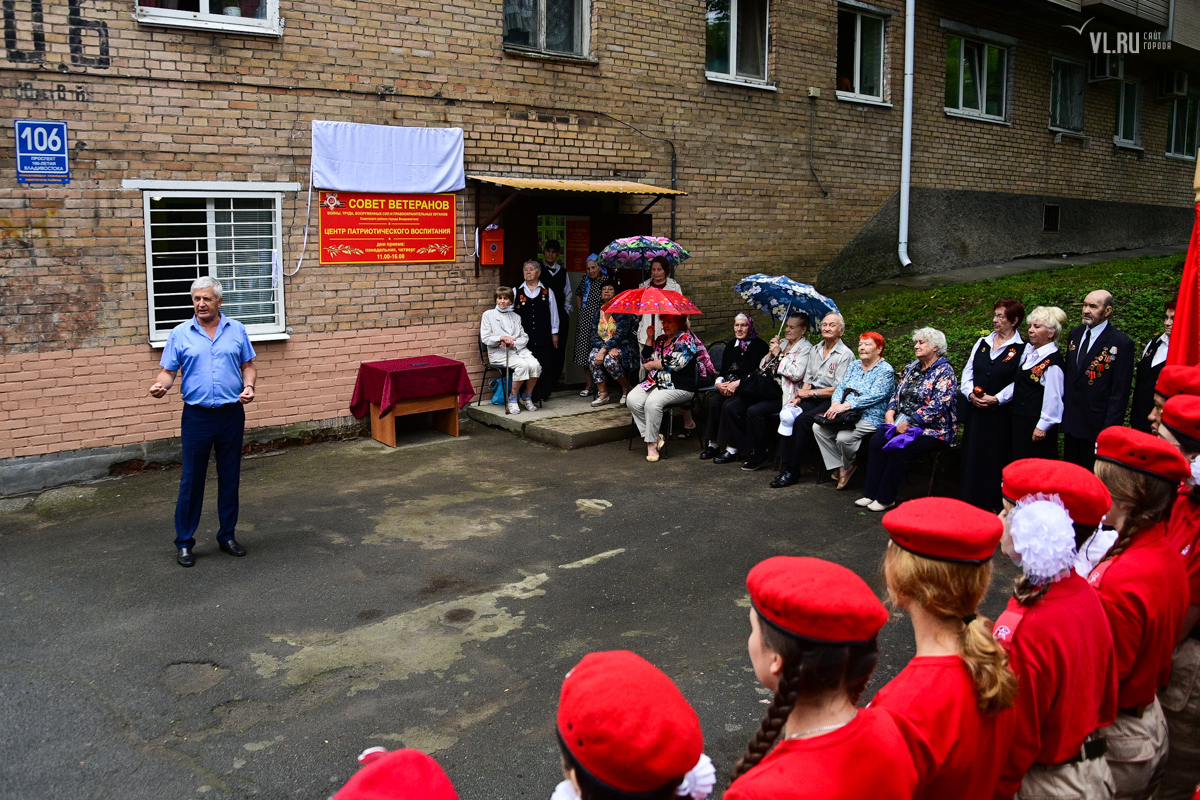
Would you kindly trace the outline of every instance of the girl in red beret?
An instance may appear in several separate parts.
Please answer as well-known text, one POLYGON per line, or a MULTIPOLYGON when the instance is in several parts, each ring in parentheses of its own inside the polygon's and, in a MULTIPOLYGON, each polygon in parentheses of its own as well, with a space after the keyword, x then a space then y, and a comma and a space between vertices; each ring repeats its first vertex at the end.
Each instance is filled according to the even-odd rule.
POLYGON ((671 679, 646 660, 628 650, 589 653, 563 680, 556 723, 565 780, 557 786, 551 800, 630 800, 670 800, 687 797, 697 800, 707 799, 716 781, 711 759, 702 753, 703 739, 698 717, 671 679))
POLYGON ((1082 467, 1066 462, 1027 459, 1012 463, 1003 471, 1004 523, 1003 551, 1022 569, 1007 608, 997 620, 993 636, 1007 649, 1019 681, 1016 709, 1016 732, 994 796, 997 800, 1052 798, 1064 800, 1106 800, 1114 795, 1113 779, 1104 757, 1105 743, 1097 729, 1109 725, 1116 716, 1117 680, 1112 634, 1099 596, 1074 569, 1079 528, 1095 530, 1112 502, 1101 480, 1082 467))
POLYGON ((445 773, 433 758, 416 749, 403 749, 390 752, 381 747, 373 747, 363 752, 357 759, 363 766, 330 800, 459 800, 454 787, 445 773))
POLYGON ((746 580, 751 597, 749 653, 757 678, 775 694, 758 731, 738 765, 724 800, 904 800, 914 797, 918 781, 903 724, 883 709, 858 709, 856 705, 878 661, 876 637, 889 615, 865 581, 844 567, 814 558, 775 557, 758 564, 746 580))
POLYGON ((916 638, 916 655, 898 675, 877 693, 871 704, 907 718, 920 733, 913 752, 927 748, 933 760, 923 772, 923 798, 991 798, 1008 754, 1015 726, 1014 706, 1018 685, 1004 649, 993 639, 991 621, 977 615, 978 606, 990 586, 993 556, 1004 528, 997 516, 955 499, 930 497, 905 503, 884 516, 883 523, 891 538, 883 563, 890 601, 910 616, 916 638))
POLYGON ((1188 576, 1189 604, 1173 659, 1170 682, 1158 695, 1168 724, 1168 755, 1159 797, 1168 800, 1187 797, 1191 788, 1200 782, 1200 484, 1200 396, 1178 395, 1167 400, 1163 408, 1158 435, 1176 447, 1191 466, 1192 476, 1179 485, 1167 527, 1168 543, 1182 556, 1188 576))
POLYGON ((1118 713, 1115 721, 1105 732, 1108 762, 1114 778, 1117 798, 1144 798, 1152 796, 1160 783, 1167 749, 1167 726, 1156 692, 1168 683, 1172 657, 1188 605, 1187 578, 1182 561, 1165 540, 1165 523, 1179 483, 1191 475, 1189 465, 1176 449, 1158 437, 1114 425, 1097 436, 1095 472, 1108 488, 1114 502, 1107 518, 1119 533, 1116 541, 1087 579, 1098 591, 1112 629, 1118 674, 1118 713))

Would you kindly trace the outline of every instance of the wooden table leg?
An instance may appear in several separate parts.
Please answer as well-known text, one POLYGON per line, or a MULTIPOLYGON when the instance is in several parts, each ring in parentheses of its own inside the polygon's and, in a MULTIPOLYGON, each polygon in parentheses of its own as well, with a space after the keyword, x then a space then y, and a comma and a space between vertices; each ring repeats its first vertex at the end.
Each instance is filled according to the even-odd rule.
POLYGON ((457 400, 459 400, 455 394, 453 406, 448 409, 439 410, 433 412, 433 421, 436 429, 450 436, 459 437, 459 413, 457 400))
POLYGON ((459 436, 458 394, 447 394, 438 396, 397 401, 387 415, 379 417, 380 406, 371 403, 371 424, 372 438, 391 447, 396 447, 396 430, 395 421, 397 417, 417 413, 432 412, 434 427, 441 432, 455 437, 459 436))
POLYGON ((380 405, 372 403, 370 407, 371 431, 372 438, 391 447, 396 447, 395 413, 394 409, 384 416, 380 417, 380 405))

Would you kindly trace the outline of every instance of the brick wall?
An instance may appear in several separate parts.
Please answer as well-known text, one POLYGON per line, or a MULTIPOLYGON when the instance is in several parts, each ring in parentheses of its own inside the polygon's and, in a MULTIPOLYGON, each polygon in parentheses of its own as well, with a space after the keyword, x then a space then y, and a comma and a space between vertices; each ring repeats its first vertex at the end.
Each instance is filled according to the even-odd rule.
MULTIPOLYGON (((285 34, 278 38, 156 28, 132 20, 132 2, 83 0, 82 16, 106 27, 85 29, 78 53, 71 55, 65 4, 45 4, 43 60, 35 61, 29 0, 15 0, 14 25, 23 60, 0 60, 0 120, 24 118, 68 120, 72 148, 72 183, 62 188, 29 188, 15 183, 13 150, 0 151, 0 458, 164 437, 175 429, 175 407, 145 399, 159 353, 148 346, 145 250, 141 192, 120 189, 123 179, 307 182, 311 120, 324 119, 395 125, 458 126, 465 130, 468 172, 625 179, 670 185, 672 141, 678 157, 678 237, 694 254, 677 278, 706 312, 700 331, 723 331, 740 302, 728 289, 738 278, 758 270, 811 280, 895 193, 898 187, 903 74, 903 16, 893 16, 887 27, 889 109, 834 100, 836 4, 772 4, 769 70, 778 92, 705 80, 703 7, 691 0, 592 0, 592 63, 532 59, 506 53, 501 45, 501 0, 408 3, 280 2, 285 34)), ((991 10, 993 4, 944 2, 920 4, 914 181, 919 186, 1072 196, 1178 206, 1189 204, 1192 168, 1161 156, 1166 114, 1148 91, 1144 107, 1146 155, 1113 154, 1104 135, 1112 119, 1111 86, 1088 86, 1088 149, 1076 140, 1055 144, 1045 130, 1050 50, 1081 52, 1055 20, 1041 24, 991 10), (942 110, 943 16, 1018 36, 1012 126, 947 118, 942 110)), ((303 269, 286 280, 286 316, 293 339, 259 346, 262 398, 250 411, 250 425, 343 417, 358 360, 436 351, 476 365, 477 315, 491 304, 494 271, 477 278, 463 248, 456 263, 439 265, 319 267, 314 213, 303 269)), ((306 196, 287 193, 282 210, 286 269, 301 256, 306 196)), ((459 219, 475 220, 472 190, 458 197, 459 219)), ((668 233, 666 201, 654 207, 656 234, 668 233)), ((620 211, 638 211, 646 198, 622 200, 620 211)), ((901 0, 881 0, 880 4, 902 13, 901 0)), ((484 216, 497 195, 485 193, 484 216)))

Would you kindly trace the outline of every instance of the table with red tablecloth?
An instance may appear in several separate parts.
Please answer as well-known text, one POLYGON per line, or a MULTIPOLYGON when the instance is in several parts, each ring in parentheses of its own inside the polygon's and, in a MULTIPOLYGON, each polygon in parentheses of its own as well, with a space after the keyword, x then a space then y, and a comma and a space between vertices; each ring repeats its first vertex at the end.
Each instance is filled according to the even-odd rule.
POLYGON ((435 355, 428 355, 360 363, 350 406, 351 411, 357 419, 371 414, 373 438, 395 447, 395 416, 433 411, 435 427, 449 435, 458 436, 458 411, 468 404, 474 393, 465 365, 461 362, 435 355))

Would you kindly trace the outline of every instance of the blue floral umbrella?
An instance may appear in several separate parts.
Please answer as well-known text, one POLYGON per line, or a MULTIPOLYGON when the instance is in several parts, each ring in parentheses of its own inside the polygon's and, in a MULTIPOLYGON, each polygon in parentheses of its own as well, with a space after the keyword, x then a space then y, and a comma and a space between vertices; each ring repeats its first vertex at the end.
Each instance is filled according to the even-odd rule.
POLYGON ((734 290, 753 307, 765 311, 783 323, 790 312, 799 311, 808 315, 811 328, 829 313, 839 313, 836 303, 815 290, 812 286, 792 280, 786 276, 773 277, 761 273, 745 277, 734 286, 734 290))

